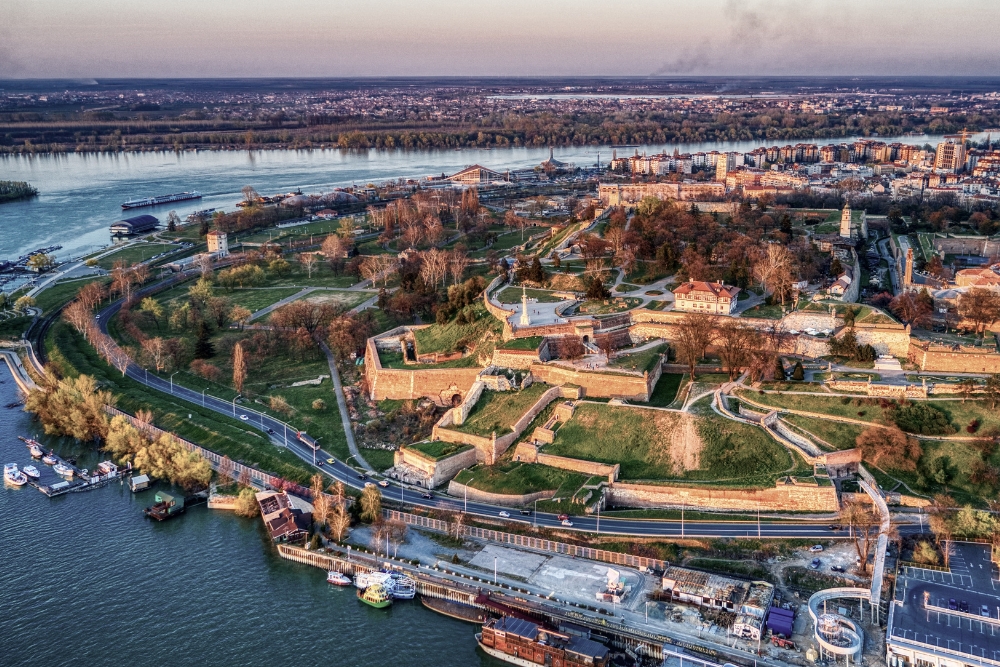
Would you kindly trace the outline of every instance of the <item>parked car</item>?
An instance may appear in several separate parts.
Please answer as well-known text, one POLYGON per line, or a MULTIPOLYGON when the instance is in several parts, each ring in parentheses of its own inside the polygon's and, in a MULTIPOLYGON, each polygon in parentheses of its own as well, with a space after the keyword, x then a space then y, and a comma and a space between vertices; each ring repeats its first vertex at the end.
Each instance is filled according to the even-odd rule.
POLYGON ((569 516, 566 514, 558 514, 557 519, 561 521, 565 521, 569 519, 569 516))
POLYGON ((564 526, 568 527, 572 527, 573 523, 568 519, 565 519, 560 523, 564 526))
POLYGON ((510 513, 506 511, 500 511, 497 515, 503 518, 508 518, 510 517, 510 513))
POLYGON ((817 544, 810 547, 809 551, 814 553, 818 552, 822 552, 824 549, 823 545, 817 544))
POLYGON ((969 603, 964 600, 959 603, 959 610, 962 612, 968 613, 969 611, 969 603))
POLYGON ((987 618, 991 617, 990 610, 989 612, 989 607, 986 605, 984 603, 981 607, 980 611, 980 615, 987 618))
POLYGON ((954 598, 950 598, 948 604, 948 608, 951 610, 956 610, 958 609, 956 600, 954 598))
POLYGON ((832 565, 834 566, 831 566, 830 570, 834 572, 843 573, 845 572, 845 568, 841 566, 837 565, 832 565))
POLYGON ((817 570, 820 568, 821 564, 821 560, 818 558, 814 558, 810 564, 810 569, 817 570))

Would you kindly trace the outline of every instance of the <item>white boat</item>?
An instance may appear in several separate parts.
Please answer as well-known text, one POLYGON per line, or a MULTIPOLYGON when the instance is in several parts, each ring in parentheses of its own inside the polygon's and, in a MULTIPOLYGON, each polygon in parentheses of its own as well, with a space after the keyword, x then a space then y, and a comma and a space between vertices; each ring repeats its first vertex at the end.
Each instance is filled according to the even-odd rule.
POLYGON ((43 456, 42 460, 45 464, 52 465, 59 463, 59 459, 51 452, 43 456))
POLYGON ((19 471, 16 463, 9 463, 4 465, 4 478, 5 482, 16 486, 23 486, 28 482, 27 477, 20 471, 19 471))
POLYGON ((40 474, 38 470, 35 466, 31 465, 26 465, 20 470, 23 474, 32 479, 40 479, 40 474))
POLYGON ((58 463, 53 466, 53 469, 57 474, 68 477, 73 477, 74 473, 73 468, 69 466, 62 463, 58 463))
POLYGON ((415 581, 411 578, 401 573, 392 573, 390 579, 391 587, 389 590, 392 597, 396 599, 413 599, 416 594, 415 581))
POLYGON ((373 572, 369 573, 360 573, 355 576, 354 583, 356 587, 363 590, 373 585, 378 584, 388 587, 390 584, 391 574, 383 572, 373 572))
POLYGON ((36 459, 44 457, 44 450, 40 446, 36 444, 31 444, 29 448, 31 456, 36 459))
POLYGON ((340 586, 350 586, 352 582, 350 578, 339 572, 332 570, 328 571, 327 582, 333 585, 340 586))

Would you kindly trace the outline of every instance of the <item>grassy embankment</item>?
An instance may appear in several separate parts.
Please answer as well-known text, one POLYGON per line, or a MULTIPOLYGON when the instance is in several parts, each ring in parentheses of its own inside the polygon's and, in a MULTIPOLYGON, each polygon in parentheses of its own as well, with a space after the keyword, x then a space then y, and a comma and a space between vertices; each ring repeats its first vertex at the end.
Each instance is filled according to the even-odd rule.
POLYGON ((494 431, 498 437, 510 433, 515 422, 529 410, 550 387, 541 383, 535 383, 525 389, 511 392, 502 392, 484 391, 462 425, 450 427, 451 429, 488 438, 494 431))

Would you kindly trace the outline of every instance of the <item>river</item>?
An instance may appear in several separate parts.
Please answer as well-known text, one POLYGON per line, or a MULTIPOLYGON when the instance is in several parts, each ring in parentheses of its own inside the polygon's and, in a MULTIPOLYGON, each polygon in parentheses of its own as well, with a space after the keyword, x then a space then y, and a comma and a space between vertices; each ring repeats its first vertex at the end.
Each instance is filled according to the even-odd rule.
MULTIPOLYGON (((497 667, 502 664, 476 651, 473 626, 430 612, 417 601, 401 601, 388 610, 376 610, 355 601, 354 590, 328 586, 322 570, 281 560, 259 522, 199 506, 172 521, 157 523, 144 519, 141 508, 152 504, 153 490, 135 495, 116 484, 97 490, 49 499, 31 486, 0 488, 0 666, 50 665, 166 667, 211 664, 220 666, 331 665, 374 667, 395 664, 417 667, 497 667)), ((35 434, 37 426, 26 412, 0 407, 0 461, 25 465, 32 459, 17 435, 35 434)), ((65 439, 41 437, 42 442, 65 456, 77 456, 81 467, 93 468, 99 454, 65 439)), ((6 365, 0 362, 0 406, 16 400, 17 389, 6 365)))
MULTIPOLYGON (((203 199, 129 211, 128 215, 150 213, 164 220, 169 210, 176 210, 182 219, 195 210, 223 207, 232 211, 243 187, 252 184, 262 195, 301 189, 307 193, 330 191, 333 187, 452 173, 473 163, 501 170, 531 167, 549 157, 546 147, 418 151, 383 150, 343 151, 338 149, 269 151, 210 151, 98 154, 80 153, 31 156, 7 156, 0 158, 0 180, 28 181, 41 192, 38 198, 0 205, 0 260, 11 259, 43 246, 63 245, 56 257, 63 259, 89 253, 110 243, 109 224, 125 216, 119 205, 129 199, 196 190, 204 195, 203 199)), ((555 158, 581 166, 607 163, 613 152, 610 146, 561 147, 555 151, 555 158)), ((750 151, 761 144, 755 141, 642 146, 639 152, 691 152, 715 150, 750 151)), ((880 140, 935 145, 942 137, 924 135, 880 140)), ((831 139, 802 140, 802 142, 831 143, 831 139)), ((631 153, 635 148, 617 148, 619 154, 631 153)))

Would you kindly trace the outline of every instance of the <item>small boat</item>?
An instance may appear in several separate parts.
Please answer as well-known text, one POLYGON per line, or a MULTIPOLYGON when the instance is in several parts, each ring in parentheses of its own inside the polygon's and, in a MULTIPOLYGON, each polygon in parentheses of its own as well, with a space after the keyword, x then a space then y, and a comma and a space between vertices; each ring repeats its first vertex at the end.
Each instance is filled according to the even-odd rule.
POLYGON ((59 463, 59 459, 55 456, 53 452, 50 451, 49 453, 43 456, 42 461, 46 464, 51 465, 55 465, 59 463))
POLYGON ((416 582, 411 578, 401 573, 393 573, 390 580, 391 584, 390 594, 395 599, 413 599, 416 594, 416 582))
POLYGON ((29 447, 30 453, 33 458, 38 459, 44 457, 44 450, 37 444, 32 443, 29 447))
POLYGON ((27 477, 20 471, 19 471, 16 463, 9 463, 4 465, 4 482, 17 486, 23 486, 28 482, 27 477))
POLYGON ((352 583, 350 578, 339 572, 332 570, 328 571, 327 582, 333 585, 340 586, 350 586, 352 583))
POLYGON ((32 479, 36 479, 36 480, 40 478, 40 473, 36 467, 32 465, 25 465, 21 470, 23 474, 32 479))
POLYGON ((358 599, 371 606, 379 609, 391 606, 393 600, 386 588, 380 584, 374 584, 364 589, 364 591, 359 589, 356 594, 358 599))
POLYGON ((69 466, 62 463, 58 463, 53 466, 53 470, 59 475, 69 477, 73 477, 74 473, 73 468, 69 466))

